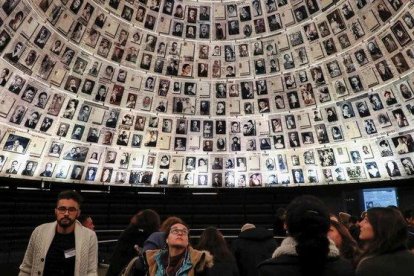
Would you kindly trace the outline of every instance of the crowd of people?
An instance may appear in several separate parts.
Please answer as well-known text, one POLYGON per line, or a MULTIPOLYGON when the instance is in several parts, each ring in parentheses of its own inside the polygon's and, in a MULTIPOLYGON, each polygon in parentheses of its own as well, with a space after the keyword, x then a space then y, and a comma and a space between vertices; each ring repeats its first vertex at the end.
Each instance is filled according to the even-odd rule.
MULTIPOLYGON (((385 275, 412 276, 414 269, 414 209, 402 212, 395 206, 370 208, 358 218, 345 213, 332 214, 324 203, 316 197, 306 195, 295 198, 285 209, 281 208, 277 210, 273 231, 248 223, 242 226, 239 236, 230 243, 216 227, 207 227, 202 233, 197 244, 193 247, 190 242, 190 228, 181 218, 173 216, 167 218, 161 223, 160 217, 154 210, 146 209, 139 212, 132 217, 128 226, 121 234, 114 249, 106 276, 162 276, 215 276, 326 275, 344 276, 385 275)), ((55 210, 56 221, 40 225, 34 230, 29 242, 19 275, 98 275, 98 245, 92 217, 80 213, 82 198, 73 190, 59 193, 55 210)))

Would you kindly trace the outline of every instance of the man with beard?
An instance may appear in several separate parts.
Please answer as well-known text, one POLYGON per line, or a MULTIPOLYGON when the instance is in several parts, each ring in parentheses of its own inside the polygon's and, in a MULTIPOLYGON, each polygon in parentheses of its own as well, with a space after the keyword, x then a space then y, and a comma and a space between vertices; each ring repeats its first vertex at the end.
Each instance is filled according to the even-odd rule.
POLYGON ((74 191, 69 190, 61 192, 58 196, 55 211, 56 221, 40 225, 33 231, 21 266, 19 275, 31 275, 35 274, 42 275, 97 275, 97 256, 98 251, 97 238, 95 232, 83 226, 77 219, 81 212, 80 208, 81 196, 74 191))

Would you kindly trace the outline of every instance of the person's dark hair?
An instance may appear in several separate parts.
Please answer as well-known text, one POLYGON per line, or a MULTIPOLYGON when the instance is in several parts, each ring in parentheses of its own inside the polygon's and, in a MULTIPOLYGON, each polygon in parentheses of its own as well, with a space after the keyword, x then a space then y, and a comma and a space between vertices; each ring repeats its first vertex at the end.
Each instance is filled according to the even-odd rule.
POLYGON ((383 141, 380 141, 379 145, 382 146, 388 146, 388 144, 385 140, 381 140, 383 141))
POLYGON ((80 207, 82 205, 83 199, 81 195, 77 192, 72 190, 67 190, 60 192, 57 197, 57 203, 59 200, 66 199, 71 199, 77 202, 80 207))
POLYGON ((368 209, 367 214, 368 220, 373 229, 374 237, 372 240, 368 241, 364 250, 362 257, 385 254, 405 247, 408 236, 407 224, 400 211, 396 209, 387 207, 375 207, 368 209))
POLYGON ((278 218, 285 219, 286 213, 286 209, 282 207, 278 208, 276 211, 276 215, 278 218))
POLYGON ((207 227, 202 233, 198 245, 195 247, 200 250, 206 250, 210 252, 214 256, 214 260, 229 261, 234 261, 234 257, 229 249, 225 240, 222 234, 219 230, 214 227, 207 227))
POLYGON ((82 225, 89 217, 90 219, 90 215, 82 213, 77 219, 82 225))
POLYGON ((22 11, 20 11, 16 13, 15 18, 19 17, 17 16, 23 17, 23 15, 24 15, 22 11))
POLYGON ((167 230, 171 228, 172 225, 179 223, 183 223, 182 219, 178 217, 172 216, 167 218, 166 218, 162 223, 159 230, 162 232, 166 232, 167 230))
POLYGON ((329 211, 323 202, 316 197, 307 195, 308 196, 301 196, 294 199, 287 208, 286 219, 287 228, 289 235, 295 239, 297 243, 296 249, 299 259, 301 275, 322 275, 329 251, 329 242, 327 235, 330 225, 329 211))
POLYGON ((414 217, 414 209, 407 209, 409 210, 405 210, 403 214, 405 219, 409 219, 414 217))
POLYGON ((397 206, 393 205, 388 205, 387 208, 391 208, 401 212, 401 211, 397 206))
POLYGON ((147 233, 152 233, 158 231, 158 230, 160 226, 160 218, 158 214, 158 213, 153 210, 149 209, 146 209, 139 212, 131 218, 131 224, 135 225, 140 229, 147 233))
POLYGON ((358 217, 354 216, 352 216, 349 218, 349 222, 355 224, 358 222, 358 217))
POLYGON ((286 209, 281 207, 276 210, 276 217, 273 224, 273 232, 275 236, 286 236, 286 231, 284 227, 284 225, 286 217, 286 209))
POLYGON ((341 256, 353 262, 360 253, 360 251, 357 243, 351 235, 346 227, 342 224, 337 221, 333 220, 331 220, 331 225, 337 230, 340 235, 342 239, 342 243, 340 247, 338 247, 341 256))

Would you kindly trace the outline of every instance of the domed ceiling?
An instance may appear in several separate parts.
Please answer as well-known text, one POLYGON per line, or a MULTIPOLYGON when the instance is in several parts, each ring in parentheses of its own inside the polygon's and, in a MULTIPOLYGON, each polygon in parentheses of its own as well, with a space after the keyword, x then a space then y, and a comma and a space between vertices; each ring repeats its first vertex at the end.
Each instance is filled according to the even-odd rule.
POLYGON ((275 0, 231 1, 118 0, 4 0, 0 6, 0 175, 4 177, 111 185, 209 187, 298 186, 386 180, 412 177, 414 173, 413 155, 414 143, 412 138, 414 103, 412 67, 414 63, 413 34, 414 29, 413 4, 400 0, 371 1, 367 0, 347 1, 311 0, 297 1, 275 0))

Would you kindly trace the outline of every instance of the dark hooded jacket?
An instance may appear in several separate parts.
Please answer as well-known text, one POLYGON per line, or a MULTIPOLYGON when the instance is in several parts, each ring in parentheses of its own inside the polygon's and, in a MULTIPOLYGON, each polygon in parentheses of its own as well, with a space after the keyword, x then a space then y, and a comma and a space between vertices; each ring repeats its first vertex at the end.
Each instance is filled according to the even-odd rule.
MULTIPOLYGON (((303 275, 300 268, 300 261, 296 249, 297 243, 293 238, 289 237, 282 241, 282 243, 275 251, 272 255, 272 258, 265 261, 258 266, 258 271, 257 275, 262 276, 274 276, 281 275, 298 276, 303 275)), ((354 270, 350 262, 340 258, 338 250, 332 241, 330 240, 329 251, 323 273, 318 276, 355 276, 354 270)), ((307 274, 312 276, 312 273, 307 274)))
POLYGON ((135 245, 142 247, 145 241, 149 236, 151 234, 144 231, 134 224, 130 224, 122 233, 119 238, 114 250, 106 276, 117 276, 122 270, 133 258, 137 256, 137 252, 135 248, 135 245))
POLYGON ((391 275, 406 276, 413 275, 414 271, 414 255, 403 247, 394 251, 379 255, 374 255, 368 256, 362 259, 358 265, 356 271, 356 276, 386 276, 391 275))
POLYGON ((256 228, 249 229, 240 233, 238 238, 232 243, 232 251, 236 259, 239 270, 240 276, 257 276, 258 272, 256 266, 263 261, 271 257, 273 252, 277 246, 277 242, 273 237, 273 233, 269 230, 262 228, 258 227, 256 228))
POLYGON ((408 229, 408 236, 407 247, 409 250, 413 250, 414 248, 414 226, 409 226, 408 229))

